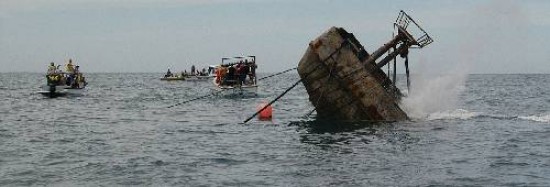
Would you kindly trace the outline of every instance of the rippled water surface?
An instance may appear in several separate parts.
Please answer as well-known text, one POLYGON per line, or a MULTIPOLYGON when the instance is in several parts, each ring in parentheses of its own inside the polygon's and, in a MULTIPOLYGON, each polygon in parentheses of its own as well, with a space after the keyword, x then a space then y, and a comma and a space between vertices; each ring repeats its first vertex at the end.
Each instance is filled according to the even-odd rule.
POLYGON ((258 96, 253 98, 227 98, 213 97, 178 105, 180 102, 211 93, 211 84, 207 82, 160 82, 157 74, 88 74, 89 85, 83 96, 49 99, 35 93, 44 81, 41 74, 26 74, 4 73, 0 75, 0 186, 46 185, 61 186, 85 185, 90 186, 146 185, 189 186, 424 186, 428 185, 531 186, 550 186, 550 75, 469 75, 453 109, 430 112, 424 117, 405 122, 390 123, 346 122, 316 120, 315 115, 304 117, 312 108, 303 85, 296 87, 274 105, 274 120, 261 122, 255 118, 245 125, 241 122, 254 113, 258 104, 265 100, 271 100, 299 79, 295 74, 280 76, 262 81, 258 96))

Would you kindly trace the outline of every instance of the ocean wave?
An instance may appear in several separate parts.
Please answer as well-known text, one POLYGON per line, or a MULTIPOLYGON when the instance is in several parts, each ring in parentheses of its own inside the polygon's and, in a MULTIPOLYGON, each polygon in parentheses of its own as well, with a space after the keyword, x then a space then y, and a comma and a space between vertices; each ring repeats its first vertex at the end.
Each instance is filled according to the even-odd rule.
POLYGON ((540 115, 524 116, 518 116, 518 119, 520 119, 532 121, 539 122, 549 123, 550 121, 550 114, 546 114, 548 115, 540 115))

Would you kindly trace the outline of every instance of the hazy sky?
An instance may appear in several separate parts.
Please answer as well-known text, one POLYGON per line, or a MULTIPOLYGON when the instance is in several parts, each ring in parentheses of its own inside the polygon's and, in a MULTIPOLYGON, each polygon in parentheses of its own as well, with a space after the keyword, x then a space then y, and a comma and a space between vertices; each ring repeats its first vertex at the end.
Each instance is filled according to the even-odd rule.
POLYGON ((550 73, 550 1, 538 0, 502 0, 496 1, 486 0, 383 0, 377 1, 355 0, 51 0, 0 0, 0 72, 24 71, 29 72, 44 72, 49 62, 63 63, 69 58, 73 58, 85 72, 164 72, 168 67, 178 72, 194 64, 200 67, 218 63, 223 56, 256 55, 260 72, 276 72, 297 66, 310 41, 332 26, 339 26, 354 34, 370 53, 391 38, 392 24, 401 9, 405 10, 423 26, 436 41, 424 49, 411 51, 411 71, 415 73, 423 72, 436 73, 458 71, 472 73, 550 73))

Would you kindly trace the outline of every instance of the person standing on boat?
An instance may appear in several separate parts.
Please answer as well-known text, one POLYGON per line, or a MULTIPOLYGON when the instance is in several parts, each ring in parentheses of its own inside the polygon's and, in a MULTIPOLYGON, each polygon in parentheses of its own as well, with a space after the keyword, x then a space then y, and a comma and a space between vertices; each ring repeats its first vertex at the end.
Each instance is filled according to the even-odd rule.
POLYGON ((222 75, 221 73, 222 69, 221 65, 220 67, 215 69, 215 83, 217 84, 221 84, 221 79, 222 75))
MULTIPOLYGON (((81 81, 82 77, 80 74, 79 67, 80 66, 75 66, 75 68, 73 70, 72 74, 71 74, 73 78, 73 80, 70 85, 73 88, 78 88, 79 86, 79 82, 81 81)), ((69 62, 71 62, 70 60, 69 62)))
POLYGON ((63 74, 63 72, 61 68, 61 65, 57 65, 56 68, 56 74, 63 74))
POLYGON ((246 82, 246 76, 247 76, 249 72, 249 68, 246 61, 244 62, 246 63, 241 63, 239 69, 239 84, 244 85, 246 82))
POLYGON ((215 71, 216 71, 216 83, 221 84, 219 85, 223 85, 225 80, 225 77, 227 73, 227 69, 224 67, 220 65, 215 71))
POLYGON ((255 61, 251 61, 251 62, 247 64, 248 74, 251 84, 255 84, 255 78, 256 76, 255 71, 257 67, 257 65, 253 62, 255 61))
POLYGON ((58 83, 61 85, 65 85, 66 83, 66 78, 64 77, 64 73, 61 68, 61 65, 57 65, 55 70, 55 74, 58 78, 60 82, 58 83))
POLYGON ((73 69, 73 74, 77 75, 77 76, 81 74, 79 70, 79 66, 76 66, 74 70, 73 69))
POLYGON ((74 73, 74 74, 76 77, 76 78, 72 85, 73 88, 78 88, 83 87, 87 85, 87 83, 84 76, 82 74, 79 69, 79 66, 75 66, 74 73))
POLYGON ((168 69, 166 75, 165 73, 165 78, 168 77, 172 77, 173 75, 170 70, 171 69, 168 69))
POLYGON ((66 72, 70 74, 73 74, 74 72, 74 66, 72 62, 72 59, 69 59, 69 61, 67 65, 66 66, 66 72))
POLYGON ((191 75, 195 75, 195 67, 193 64, 191 67, 191 75))
POLYGON ((74 73, 74 66, 72 62, 72 59, 69 59, 69 61, 65 68, 66 68, 66 72, 68 73, 67 82, 66 80, 67 85, 72 85, 72 84, 74 81, 76 77, 76 75, 74 73))
POLYGON ((225 77, 225 84, 232 85, 236 82, 235 81, 236 68, 234 66, 236 65, 231 65, 233 66, 229 66, 228 69, 227 73, 225 77))
POLYGON ((47 80, 47 84, 50 85, 57 85, 60 79, 60 78, 56 73, 56 67, 54 63, 55 62, 51 62, 49 66, 48 67, 47 75, 46 76, 47 80))
POLYGON ((48 75, 52 75, 56 73, 56 67, 54 63, 55 62, 51 62, 49 66, 48 67, 47 73, 48 75))
POLYGON ((238 61, 240 62, 236 65, 235 70, 235 79, 238 84, 241 85, 240 74, 241 76, 242 61, 238 61))

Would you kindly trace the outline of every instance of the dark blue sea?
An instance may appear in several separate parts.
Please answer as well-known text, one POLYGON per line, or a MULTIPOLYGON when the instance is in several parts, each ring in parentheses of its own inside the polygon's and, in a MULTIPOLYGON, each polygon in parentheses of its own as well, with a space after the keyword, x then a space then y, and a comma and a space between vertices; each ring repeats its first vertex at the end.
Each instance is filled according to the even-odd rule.
POLYGON ((285 74, 261 81, 257 97, 240 98, 210 97, 182 104, 182 102, 211 93, 211 82, 163 82, 158 79, 162 74, 146 73, 86 73, 89 84, 82 96, 47 98, 35 93, 45 81, 43 75, 38 73, 0 73, 0 186, 294 186, 550 186, 550 75, 529 74, 513 75, 437 75, 412 76, 412 90, 407 91, 401 78, 399 85, 408 96, 401 105, 411 117, 410 121, 387 123, 328 121, 317 119, 316 113, 306 116, 313 108, 303 85, 299 85, 274 104, 273 120, 261 121, 256 118, 245 124, 241 123, 254 113, 261 102, 272 100, 299 79, 296 73, 285 74))

